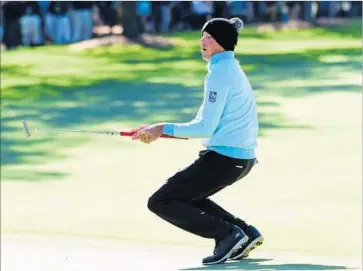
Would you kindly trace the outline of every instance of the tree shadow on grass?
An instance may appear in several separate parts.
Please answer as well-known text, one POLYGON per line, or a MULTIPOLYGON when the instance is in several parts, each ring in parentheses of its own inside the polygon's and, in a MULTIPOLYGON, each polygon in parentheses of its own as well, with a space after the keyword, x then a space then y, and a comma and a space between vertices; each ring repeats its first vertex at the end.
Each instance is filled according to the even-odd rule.
MULTIPOLYGON (((311 94, 335 91, 361 92, 361 78, 348 79, 337 85, 338 80, 350 74, 355 75, 361 72, 361 48, 354 48, 324 49, 307 50, 300 53, 252 54, 236 54, 239 60, 256 92, 267 93, 278 96, 304 97, 311 94), (306 81, 308 84, 284 86, 284 82, 293 80, 306 81), (271 88, 269 83, 279 83, 279 87, 271 88)), ((191 49, 190 54, 174 51, 159 54, 153 58, 147 55, 140 56, 140 52, 108 51, 108 49, 98 49, 95 54, 91 50, 87 57, 105 60, 105 65, 121 64, 132 67, 130 72, 124 66, 122 71, 111 70, 104 75, 102 81, 87 74, 83 78, 76 74, 71 74, 66 77, 55 74, 44 77, 38 75, 34 84, 15 83, 10 87, 2 88, 2 96, 8 99, 20 100, 18 98, 27 98, 42 99, 46 96, 57 96, 60 92, 86 86, 99 85, 104 82, 107 88, 107 82, 114 81, 139 82, 143 83, 152 82, 149 86, 151 91, 163 91, 162 84, 155 84, 168 82, 188 86, 201 86, 196 92, 200 92, 206 71, 205 66, 200 58, 200 54, 191 49), (128 74, 131 78, 120 79, 120 73, 128 74), (61 85, 73 86, 66 87, 61 85)), ((30 70, 30 66, 18 68, 12 64, 5 64, 1 74, 22 77, 30 70)), ((89 99, 86 94, 83 99, 89 99)), ((103 68, 100 72, 104 72, 103 68)))
POLYGON ((190 271, 195 270, 254 270, 337 270, 352 269, 345 266, 318 264, 300 263, 302 264, 267 264, 272 259, 247 259, 247 260, 232 262, 216 265, 207 266, 199 267, 183 268, 178 270, 190 271))
MULTIPOLYGON (((203 76, 206 71, 203 65, 191 67, 183 65, 184 60, 200 61, 200 54, 191 49, 182 58, 177 54, 178 50, 161 51, 156 59, 140 56, 138 51, 134 53, 103 50, 98 49, 96 56, 91 53, 89 57, 103 58, 112 63, 119 63, 123 61, 132 65, 140 63, 165 64, 154 69, 140 67, 130 80, 118 79, 119 73, 111 69, 107 77, 100 79, 89 75, 85 78, 80 78, 77 74, 66 76, 66 81, 58 81, 51 77, 38 77, 34 83, 25 85, 14 83, 7 91, 6 99, 2 99, 1 130, 1 162, 3 166, 24 165, 36 165, 67 157, 56 149, 59 145, 63 149, 87 142, 88 138, 69 138, 60 140, 50 136, 29 140, 25 139, 21 121, 25 119, 49 128, 78 129, 86 128, 109 122, 131 123, 135 125, 158 122, 188 122, 194 117, 202 100, 202 90, 203 76), (185 84, 194 79, 198 81, 192 87, 185 84), (177 83, 166 83, 169 78, 177 78, 177 83), (176 62, 182 65, 167 65, 172 62, 176 62), (189 74, 195 74, 193 79, 189 74)), ((356 58, 361 55, 361 49, 353 48, 344 49, 310 50, 302 53, 238 55, 241 65, 257 65, 246 72, 257 95, 261 136, 266 136, 270 130, 287 129, 314 129, 308 125, 289 120, 279 112, 279 104, 266 97, 304 97, 312 94, 336 91, 361 92, 360 83, 349 81, 336 84, 340 74, 360 71, 361 64, 356 58), (284 85, 294 80, 303 81, 302 85, 284 85), (324 62, 324 57, 329 60, 332 55, 339 58, 328 63, 324 62)), ((26 71, 31 70, 32 66, 21 67, 14 64, 7 64, 1 73, 23 77, 26 71)), ((11 180, 20 178, 24 171, 7 168, 2 174, 2 179, 11 180)), ((41 175, 34 170, 29 170, 28 174, 39 180, 46 180, 49 176, 62 177, 64 173, 50 172, 41 175)))
MULTIPOLYGON (((360 73, 361 67, 361 48, 351 47, 346 48, 326 49, 317 49, 303 50, 298 53, 251 54, 238 53, 236 56, 247 75, 255 91, 286 97, 303 97, 312 94, 341 91, 357 92, 361 92, 361 78, 357 78, 352 80, 348 79, 341 83, 337 83, 339 79, 350 74, 354 75, 360 73), (292 80, 307 81, 301 86, 291 86, 285 87, 283 82, 292 80), (278 87, 272 89, 268 84, 282 82, 278 87)), ((156 69, 140 68, 135 76, 134 80, 138 80, 143 81, 151 78, 170 75, 168 78, 177 78, 181 75, 191 78, 203 78, 206 70, 200 59, 200 53, 192 50, 187 53, 173 54, 161 54, 154 58, 140 58, 137 53, 126 55, 121 52, 121 54, 107 53, 102 54, 102 50, 97 50, 97 57, 104 58, 109 64, 121 63, 132 64, 144 64, 155 65, 156 69)))
POLYGON ((353 18, 355 19, 347 19, 350 20, 347 24, 340 24, 323 27, 324 30, 328 32, 334 33, 340 35, 343 39, 343 37, 348 38, 357 38, 361 40, 362 38, 362 24, 361 19, 357 18, 353 18))
MULTIPOLYGON (((43 127, 63 129, 82 129, 107 122, 118 123, 133 123, 134 125, 149 124, 162 121, 167 122, 187 122, 193 119, 202 101, 202 91, 198 88, 185 87, 180 85, 170 84, 163 84, 139 83, 116 81, 104 81, 93 85, 74 89, 47 84, 27 87, 21 86, 17 87, 19 91, 33 91, 46 92, 50 88, 58 93, 55 97, 44 97, 31 102, 21 102, 3 101, 3 113, 1 117, 1 165, 37 165, 54 160, 65 158, 64 154, 60 153, 57 149, 62 149, 84 143, 89 139, 77 137, 58 139, 51 135, 47 135, 37 138, 26 139, 21 121, 25 119, 31 123, 41 123, 43 127), (14 111, 17 114, 9 114, 14 111)), ((262 100, 259 104, 260 112, 260 127, 262 137, 267 130, 278 129, 309 129, 310 127, 294 123, 289 123, 281 114, 263 112, 265 107, 278 107, 279 103, 262 100)), ((26 173, 18 169, 6 169, 2 174, 2 178, 8 180, 14 180, 22 176, 37 176, 29 179, 45 180, 50 177, 62 177, 67 173, 50 172, 42 174, 28 169, 26 173)))
MULTIPOLYGON (((362 56, 362 49, 353 44, 351 47, 339 48, 325 48, 303 49, 305 48, 295 49, 299 52, 290 52, 260 53, 245 53, 242 51, 236 53, 236 58, 240 60, 241 64, 257 64, 265 67, 268 66, 280 67, 291 65, 295 66, 300 65, 315 65, 321 63, 320 59, 337 55, 349 58, 362 56)), ((145 64, 158 64, 163 63, 167 64, 172 62, 194 60, 202 63, 199 45, 186 49, 177 48, 166 52, 162 52, 156 55, 152 53, 148 53, 137 50, 134 52, 125 51, 120 48, 111 50, 107 48, 103 49, 97 48, 97 50, 88 50, 83 54, 88 57, 93 57, 102 58, 109 61, 109 63, 145 64)), ((360 58, 351 62, 355 64, 355 66, 361 64, 360 58)))

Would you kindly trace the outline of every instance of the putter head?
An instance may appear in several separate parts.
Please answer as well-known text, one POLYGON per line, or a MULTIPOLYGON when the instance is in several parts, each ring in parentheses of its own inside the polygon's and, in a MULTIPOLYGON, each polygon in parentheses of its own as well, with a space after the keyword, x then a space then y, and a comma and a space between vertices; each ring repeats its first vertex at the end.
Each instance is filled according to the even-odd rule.
POLYGON ((23 124, 25 133, 28 138, 30 138, 31 135, 30 130, 26 121, 24 119, 23 124))

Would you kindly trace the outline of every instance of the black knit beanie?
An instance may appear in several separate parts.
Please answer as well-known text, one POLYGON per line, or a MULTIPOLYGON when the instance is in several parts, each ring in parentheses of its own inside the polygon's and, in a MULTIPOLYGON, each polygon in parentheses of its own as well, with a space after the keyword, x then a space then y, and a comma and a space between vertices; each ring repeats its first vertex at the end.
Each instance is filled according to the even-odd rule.
POLYGON ((229 19, 221 18, 214 18, 206 22, 201 31, 202 33, 207 32, 227 51, 234 51, 236 45, 238 40, 238 35, 240 31, 243 27, 243 21, 237 17, 229 19))

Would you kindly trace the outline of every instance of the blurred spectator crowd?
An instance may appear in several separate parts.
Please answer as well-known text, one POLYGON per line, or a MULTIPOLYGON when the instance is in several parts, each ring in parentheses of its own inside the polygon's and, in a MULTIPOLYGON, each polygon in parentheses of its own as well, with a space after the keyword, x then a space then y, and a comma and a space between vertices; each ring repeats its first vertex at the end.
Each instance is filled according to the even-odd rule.
MULTIPOLYGON (((362 2, 348 1, 211 1, 137 1, 135 15, 144 32, 154 33, 176 31, 195 30, 200 29, 207 20, 214 17, 240 17, 246 24, 274 22, 287 22, 293 19, 307 20, 312 22, 318 18, 325 17, 331 18, 342 17, 362 17, 362 2)), ((50 43, 61 44, 74 43, 90 39, 95 35, 94 28, 100 26, 114 27, 122 24, 119 18, 124 6, 118 1, 1 1, 0 14, 0 44, 4 43, 8 50, 20 46, 37 46, 50 43)))

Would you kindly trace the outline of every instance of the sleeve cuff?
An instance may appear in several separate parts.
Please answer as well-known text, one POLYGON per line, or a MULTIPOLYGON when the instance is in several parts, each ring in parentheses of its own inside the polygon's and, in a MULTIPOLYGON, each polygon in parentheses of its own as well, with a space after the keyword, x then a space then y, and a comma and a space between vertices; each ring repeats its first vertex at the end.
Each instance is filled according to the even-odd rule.
POLYGON ((172 124, 164 124, 163 130, 163 134, 170 135, 170 136, 174 136, 174 125, 172 124))

